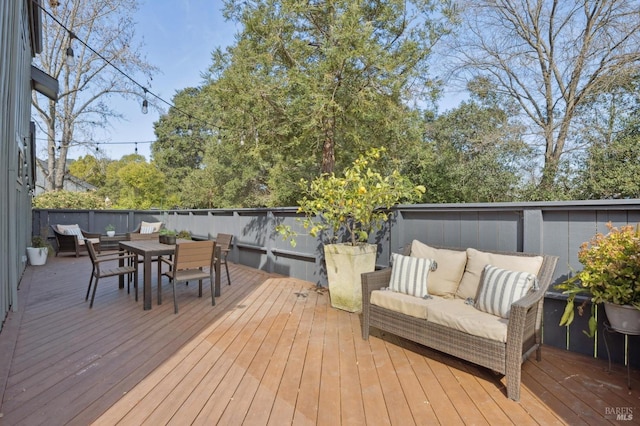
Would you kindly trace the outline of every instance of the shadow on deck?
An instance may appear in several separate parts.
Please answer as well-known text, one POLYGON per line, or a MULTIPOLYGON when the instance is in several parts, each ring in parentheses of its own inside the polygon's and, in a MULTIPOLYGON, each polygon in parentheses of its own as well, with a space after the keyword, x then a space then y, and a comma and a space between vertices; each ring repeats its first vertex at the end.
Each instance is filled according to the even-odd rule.
POLYGON ((609 373, 606 362, 544 346, 542 363, 531 359, 524 364, 521 402, 507 400, 504 379, 485 369, 397 338, 376 333, 367 341, 361 340, 359 316, 330 308, 327 292, 308 282, 267 273, 230 263, 232 286, 222 276, 222 294, 212 308, 208 284, 201 299, 197 298, 197 285, 179 285, 179 314, 174 316, 170 285, 164 281, 164 304, 157 305, 154 287, 153 309, 145 312, 132 294, 118 288, 117 278, 104 279, 99 286, 93 310, 84 299, 91 267, 88 257, 51 258, 45 267, 27 267, 19 292, 19 310, 10 314, 0 335, 0 387, 2 398, 0 425, 117 424, 342 424, 589 424, 616 423, 618 413, 640 419, 640 375, 632 371, 632 390, 627 389, 625 368, 618 365, 609 373))

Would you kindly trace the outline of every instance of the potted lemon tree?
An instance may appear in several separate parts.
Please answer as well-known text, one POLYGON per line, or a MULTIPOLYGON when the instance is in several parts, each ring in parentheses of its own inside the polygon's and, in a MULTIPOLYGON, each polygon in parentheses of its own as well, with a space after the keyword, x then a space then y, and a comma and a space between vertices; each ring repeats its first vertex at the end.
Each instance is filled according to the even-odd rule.
POLYGON ((607 226, 609 231, 606 235, 601 233, 596 234, 591 240, 582 244, 577 257, 584 268, 566 281, 555 286, 568 296, 567 303, 560 325, 570 325, 574 318, 576 309, 582 315, 588 301, 592 301, 589 328, 586 334, 593 337, 597 328, 596 305, 602 303, 611 326, 614 330, 628 334, 640 334, 640 229, 631 225, 615 227, 609 222, 607 226), (581 294, 590 295, 589 299, 578 305, 575 304, 575 297, 581 294))
MULTIPOLYGON (((418 200, 425 191, 425 187, 413 184, 396 170, 384 176, 379 170, 386 150, 382 148, 372 148, 357 158, 344 172, 343 177, 332 174, 324 174, 309 182, 304 179, 300 182, 304 195, 299 202, 298 213, 305 214, 301 220, 303 228, 313 237, 322 237, 327 242, 323 245, 331 303, 333 307, 352 312, 361 311, 361 291, 360 274, 374 271, 377 251, 377 245, 369 243, 369 236, 389 219, 389 208, 400 203, 418 200), (339 237, 344 237, 345 242, 338 242, 339 237)), ((277 230, 295 247, 295 233, 287 226, 278 226, 277 230)))

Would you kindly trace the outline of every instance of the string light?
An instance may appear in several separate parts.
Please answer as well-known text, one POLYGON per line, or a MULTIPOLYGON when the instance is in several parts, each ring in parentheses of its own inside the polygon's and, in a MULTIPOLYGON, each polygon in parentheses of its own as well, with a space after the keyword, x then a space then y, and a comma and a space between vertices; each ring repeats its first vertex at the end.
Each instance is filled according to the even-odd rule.
POLYGON ((72 41, 76 37, 74 33, 70 31, 68 31, 69 35, 69 44, 66 50, 66 63, 69 68, 71 68, 75 66, 75 60, 73 48, 71 46, 72 41))
POLYGON ((142 104, 141 112, 144 114, 147 114, 148 112, 148 102, 146 98, 147 91, 146 87, 143 87, 144 94, 144 98, 142 104))
POLYGON ((75 65, 74 53, 70 42, 75 39, 86 48, 96 55, 127 79, 142 90, 144 98, 142 102, 141 112, 147 115, 149 103, 146 95, 150 95, 162 103, 166 104, 176 112, 196 121, 200 123, 205 127, 213 129, 218 129, 218 132, 223 129, 221 126, 212 124, 203 119, 196 117, 177 107, 172 103, 152 92, 122 70, 99 52, 94 49, 81 39, 77 35, 67 28, 64 24, 48 11, 38 2, 33 3, 44 12, 48 16, 61 27, 68 32, 70 38, 69 45, 66 51, 67 57, 67 63, 70 67, 75 65), (69 61, 74 61, 72 66, 69 61))

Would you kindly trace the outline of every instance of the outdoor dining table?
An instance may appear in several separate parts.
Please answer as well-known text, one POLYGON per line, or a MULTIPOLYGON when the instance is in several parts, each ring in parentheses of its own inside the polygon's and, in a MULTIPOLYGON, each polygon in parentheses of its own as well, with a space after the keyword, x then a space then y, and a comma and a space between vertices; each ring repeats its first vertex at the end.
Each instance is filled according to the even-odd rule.
MULTIPOLYGON (((142 240, 120 241, 119 248, 143 257, 143 304, 144 310, 150 310, 152 307, 152 298, 151 283, 152 273, 151 266, 153 257, 174 255, 176 246, 177 245, 160 243, 157 239, 152 239, 148 240, 142 240)), ((219 273, 215 273, 215 296, 220 297, 220 278, 219 273)), ((215 271, 220 272, 220 261, 219 248, 216 246, 216 256, 215 271)), ((161 290, 159 285, 158 292, 158 304, 162 304, 161 290)), ((120 276, 119 287, 124 288, 124 276, 120 276)), ((177 243, 189 243, 189 240, 178 240, 177 243)))

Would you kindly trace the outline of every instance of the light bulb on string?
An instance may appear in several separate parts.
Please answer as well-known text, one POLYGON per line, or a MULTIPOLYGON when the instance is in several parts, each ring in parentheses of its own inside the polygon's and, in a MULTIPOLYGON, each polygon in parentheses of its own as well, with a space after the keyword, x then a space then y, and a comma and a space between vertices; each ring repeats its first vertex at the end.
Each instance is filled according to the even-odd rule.
POLYGON ((137 141, 135 144, 135 154, 139 154, 138 153, 137 141))
POLYGON ((148 102, 146 98, 147 90, 147 89, 143 87, 144 95, 144 99, 143 99, 141 111, 143 114, 147 114, 148 112, 148 102))
POLYGON ((72 41, 75 37, 76 38, 74 33, 70 31, 69 32, 69 45, 66 50, 66 65, 69 67, 74 67, 75 65, 75 60, 73 48, 71 46, 72 41))

